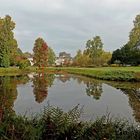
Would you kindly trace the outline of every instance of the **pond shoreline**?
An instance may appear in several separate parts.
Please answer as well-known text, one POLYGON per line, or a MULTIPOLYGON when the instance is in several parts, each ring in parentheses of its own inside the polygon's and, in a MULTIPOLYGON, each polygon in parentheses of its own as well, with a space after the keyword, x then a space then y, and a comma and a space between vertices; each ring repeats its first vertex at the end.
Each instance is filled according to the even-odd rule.
POLYGON ((119 82, 105 81, 108 83, 104 83, 103 80, 96 80, 93 78, 87 78, 86 75, 80 76, 84 73, 95 71, 98 69, 80 68, 62 68, 57 67, 44 68, 39 69, 34 67, 32 67, 22 70, 16 68, 4 69, 0 69, 0 75, 4 74, 5 76, 1 78, 1 101, 2 107, 0 119, 0 139, 8 139, 23 140, 36 139, 40 140, 47 139, 53 140, 58 139, 69 139, 73 140, 84 139, 88 140, 93 139, 134 139, 139 140, 140 134, 140 130, 139 123, 139 101, 136 96, 134 96, 133 92, 136 92, 139 87, 139 83, 133 82, 127 82, 127 86, 123 86, 124 82, 119 82), (27 107, 30 107, 30 103, 36 103, 32 104, 34 108, 38 108, 40 103, 45 103, 41 112, 37 112, 37 109, 29 118, 26 114, 20 115, 23 111, 21 105, 26 109, 25 112, 27 113, 27 107), (88 113, 87 110, 83 110, 83 104, 80 103, 89 103, 90 105, 88 108, 89 112, 92 112, 97 115, 94 120, 83 120, 79 118, 84 116, 81 115, 88 113), (127 114, 125 115, 113 117, 109 112, 113 113, 117 107, 119 111, 127 114), (111 109, 104 113, 105 107, 107 105, 115 105, 112 112, 111 109), (131 118, 131 111, 133 116, 136 121, 129 121, 129 113, 131 118), (28 74, 32 73, 36 75, 31 79, 30 79, 28 74), (70 108, 66 111, 63 107, 70 104, 70 108), (47 98, 51 99, 51 104, 47 103, 47 98), (125 104, 120 104, 123 102, 127 104, 129 100, 130 107, 125 104), (77 104, 79 105, 71 108, 71 104, 73 106, 77 104), (18 109, 22 111, 17 115, 18 109), (103 112, 101 116, 97 111, 103 112), (53 85, 53 90, 49 89, 53 85), (105 102, 100 103, 100 99, 105 102), (73 71, 78 73, 71 74, 73 71), (136 87, 132 85, 136 83, 136 87), (75 92, 71 92, 73 88, 75 92), (62 106, 58 106, 60 102, 62 106), (98 108, 96 108, 96 102, 97 104, 98 108), (69 86, 63 86, 67 84, 69 86), (59 89, 65 89, 60 91, 59 89), (8 99, 6 101, 2 99, 8 99), (63 100, 65 104, 62 104, 63 100), (11 73, 11 78, 9 77, 11 73), (127 94, 129 96, 126 98, 127 94), (104 106, 99 106, 102 104, 104 106), (109 86, 106 84, 109 83, 109 86), (133 113, 131 110, 132 107, 133 113), (25 86, 27 87, 25 90, 25 86), (127 88, 128 86, 130 90, 127 88))
POLYGON ((89 77, 102 80, 115 81, 136 82, 140 82, 140 67, 109 67, 91 68, 86 68, 68 67, 50 67, 44 68, 30 67, 23 69, 21 69, 12 67, 10 68, 0 68, 0 76, 10 75, 12 76, 16 75, 20 75, 27 74, 33 72, 40 72, 38 73, 46 72, 50 74, 50 73, 63 74, 67 73, 80 75, 89 77))
POLYGON ((139 78, 140 73, 138 72, 131 71, 115 70, 104 70, 104 71, 100 69, 97 69, 99 70, 92 68, 94 69, 82 68, 70 68, 68 69, 62 69, 65 71, 72 74, 76 74, 89 77, 92 78, 103 80, 112 81, 117 81, 132 82, 139 82, 140 80, 140 76, 139 78))

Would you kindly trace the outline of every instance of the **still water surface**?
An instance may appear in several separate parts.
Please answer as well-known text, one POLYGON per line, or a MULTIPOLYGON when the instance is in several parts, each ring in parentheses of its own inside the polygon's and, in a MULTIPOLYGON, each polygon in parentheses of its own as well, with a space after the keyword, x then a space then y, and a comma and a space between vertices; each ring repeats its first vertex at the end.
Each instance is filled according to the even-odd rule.
POLYGON ((10 109, 17 114, 22 114, 30 115, 35 113, 39 113, 46 105, 47 107, 48 101, 52 105, 57 106, 61 108, 65 111, 67 111, 72 108, 78 104, 80 104, 80 106, 84 106, 84 112, 81 119, 87 120, 94 119, 101 116, 109 113, 115 117, 123 117, 127 118, 130 122, 140 122, 140 83, 124 83, 112 82, 100 81, 92 79, 86 77, 71 75, 49 75, 33 74, 28 75, 10 77, 4 76, 6 77, 0 77, 0 104, 5 108, 10 109))

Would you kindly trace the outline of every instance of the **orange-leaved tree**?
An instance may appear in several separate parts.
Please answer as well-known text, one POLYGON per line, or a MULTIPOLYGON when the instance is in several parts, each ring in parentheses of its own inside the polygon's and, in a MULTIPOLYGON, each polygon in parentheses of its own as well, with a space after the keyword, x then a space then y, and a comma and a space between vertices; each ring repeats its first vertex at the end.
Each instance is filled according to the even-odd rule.
POLYGON ((48 64, 48 46, 46 42, 41 38, 37 38, 35 41, 34 47, 33 50, 33 61, 35 66, 42 67, 46 67, 48 64))

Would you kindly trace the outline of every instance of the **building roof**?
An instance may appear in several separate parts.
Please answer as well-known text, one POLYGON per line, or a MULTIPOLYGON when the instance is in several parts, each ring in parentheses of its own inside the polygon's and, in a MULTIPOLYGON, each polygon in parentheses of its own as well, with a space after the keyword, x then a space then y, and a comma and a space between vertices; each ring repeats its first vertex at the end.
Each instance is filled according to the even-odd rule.
POLYGON ((72 56, 68 53, 64 52, 60 52, 59 55, 59 57, 63 57, 70 58, 72 56))

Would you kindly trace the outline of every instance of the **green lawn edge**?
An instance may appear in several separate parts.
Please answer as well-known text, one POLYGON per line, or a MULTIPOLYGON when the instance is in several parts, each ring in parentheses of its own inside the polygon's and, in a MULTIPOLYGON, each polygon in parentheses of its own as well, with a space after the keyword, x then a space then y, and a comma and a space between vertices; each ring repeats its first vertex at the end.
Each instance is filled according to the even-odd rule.
POLYGON ((10 75, 10 76, 14 75, 18 75, 27 74, 33 72, 39 72, 56 73, 67 73, 81 75, 97 79, 113 81, 123 81, 136 82, 140 82, 140 67, 109 67, 91 68, 86 68, 68 67, 50 67, 42 68, 32 67, 28 67, 24 69, 21 69, 12 67, 10 68, 0 68, 0 76, 10 75))

